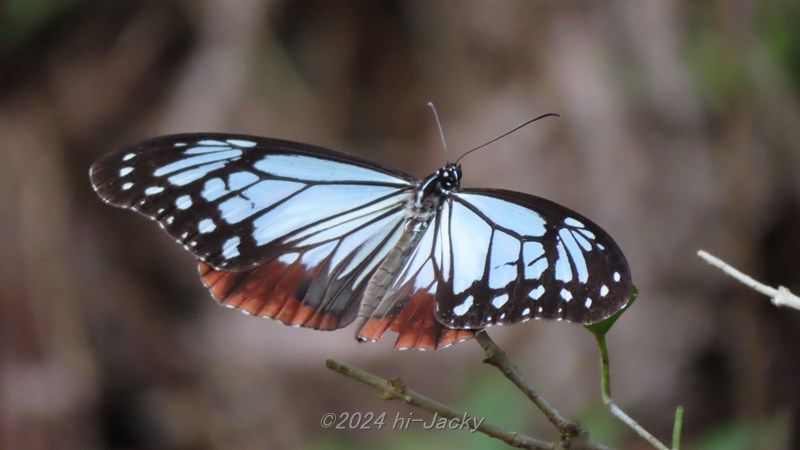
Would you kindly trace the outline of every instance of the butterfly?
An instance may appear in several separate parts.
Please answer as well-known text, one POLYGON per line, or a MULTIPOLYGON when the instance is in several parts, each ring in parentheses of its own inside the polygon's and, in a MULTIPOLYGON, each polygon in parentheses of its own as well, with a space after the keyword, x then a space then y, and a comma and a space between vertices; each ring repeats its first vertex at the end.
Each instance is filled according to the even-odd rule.
POLYGON ((537 319, 560 320, 588 324, 607 318, 625 305, 631 290, 631 277, 626 258, 612 238, 591 220, 559 204, 532 195, 500 189, 460 189, 462 171, 459 163, 449 163, 422 180, 344 152, 284 140, 235 134, 197 133, 158 137, 101 158, 90 168, 90 182, 102 200, 114 206, 130 209, 151 218, 198 259, 201 279, 218 303, 250 314, 272 318, 285 324, 321 330, 336 330, 357 321, 356 337, 360 341, 377 341, 388 329, 397 333, 395 348, 438 349, 469 338, 485 327, 537 319))

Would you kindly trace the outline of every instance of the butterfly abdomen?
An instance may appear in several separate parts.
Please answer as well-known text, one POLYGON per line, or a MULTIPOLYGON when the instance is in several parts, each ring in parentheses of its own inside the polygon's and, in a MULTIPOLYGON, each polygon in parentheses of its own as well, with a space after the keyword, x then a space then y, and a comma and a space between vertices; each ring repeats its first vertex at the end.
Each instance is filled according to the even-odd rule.
MULTIPOLYGON (((364 293, 360 310, 358 316, 360 320, 356 330, 356 338, 362 341, 373 341, 379 338, 385 327, 376 336, 368 331, 361 333, 369 320, 380 320, 380 317, 374 317, 374 313, 384 299, 388 289, 396 280, 400 271, 407 263, 433 218, 441 199, 436 195, 415 195, 414 200, 407 203, 407 219, 402 226, 403 233, 396 245, 392 248, 386 257, 378 266, 375 272, 370 279, 364 293)), ((422 188, 418 188, 418 194, 424 192, 422 188)))

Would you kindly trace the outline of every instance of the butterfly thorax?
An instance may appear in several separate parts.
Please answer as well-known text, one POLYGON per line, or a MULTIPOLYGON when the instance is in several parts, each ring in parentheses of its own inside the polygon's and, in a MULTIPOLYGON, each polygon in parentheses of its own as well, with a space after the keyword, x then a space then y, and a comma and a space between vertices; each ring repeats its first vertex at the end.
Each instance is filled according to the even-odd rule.
POLYGON ((459 164, 448 163, 432 174, 419 182, 416 187, 415 195, 409 201, 406 207, 408 212, 409 222, 407 225, 413 224, 417 228, 425 228, 430 221, 430 219, 440 208, 443 199, 447 197, 452 191, 460 189, 460 180, 463 175, 459 164))

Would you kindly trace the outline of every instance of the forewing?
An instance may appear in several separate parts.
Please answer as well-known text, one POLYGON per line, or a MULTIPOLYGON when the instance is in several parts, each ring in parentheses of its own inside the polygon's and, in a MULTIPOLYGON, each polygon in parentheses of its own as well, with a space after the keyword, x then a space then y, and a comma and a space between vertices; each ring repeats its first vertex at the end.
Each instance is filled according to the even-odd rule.
POLYGON ((166 232, 212 268, 236 271, 253 269, 261 263, 294 251, 294 246, 304 236, 322 233, 335 226, 328 236, 343 235, 359 224, 359 219, 374 212, 388 212, 402 206, 413 188, 414 179, 407 175, 341 152, 288 141, 241 135, 199 133, 159 137, 107 156, 94 163, 89 174, 97 194, 107 203, 136 211, 158 222, 166 232))
POLYGON ((442 279, 436 291, 435 315, 447 327, 477 329, 490 325, 521 322, 534 318, 562 320, 587 324, 602 320, 617 311, 627 302, 631 285, 630 271, 624 255, 612 238, 598 226, 583 216, 562 206, 542 198, 510 191, 486 189, 472 189, 453 193, 444 201, 437 223, 438 244, 434 250, 434 266, 442 279))

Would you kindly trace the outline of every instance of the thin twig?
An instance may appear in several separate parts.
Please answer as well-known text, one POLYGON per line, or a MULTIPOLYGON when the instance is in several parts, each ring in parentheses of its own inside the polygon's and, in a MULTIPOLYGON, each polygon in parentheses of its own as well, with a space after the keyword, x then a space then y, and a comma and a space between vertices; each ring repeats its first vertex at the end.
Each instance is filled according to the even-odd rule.
POLYGON ((473 420, 478 431, 491 437, 502 440, 512 447, 539 450, 553 450, 557 448, 554 443, 541 440, 499 427, 479 419, 463 411, 459 411, 407 388, 399 379, 387 380, 358 368, 328 358, 325 365, 332 370, 376 388, 381 392, 381 398, 385 400, 400 400, 408 404, 419 407, 449 419, 466 419, 473 420))
POLYGON ((572 437, 577 436, 583 431, 578 424, 567 419, 532 387, 523 377, 517 368, 510 362, 505 353, 488 335, 484 330, 475 335, 476 340, 484 350, 486 355, 485 362, 496 367, 524 393, 543 413, 548 419, 559 431, 563 435, 572 437))
POLYGON ((736 269, 727 263, 703 250, 700 250, 696 253, 709 264, 718 268, 728 275, 739 281, 754 290, 770 297, 773 304, 778 307, 785 306, 800 310, 800 297, 794 294, 786 287, 780 286, 776 289, 761 283, 749 276, 736 269))
POLYGON ((671 450, 667 446, 659 441, 656 437, 651 434, 628 415, 612 400, 607 403, 610 412, 613 415, 632 429, 644 439, 659 450, 671 450))
POLYGON ((616 405, 611 396, 610 381, 610 363, 607 345, 604 333, 595 334, 598 344, 600 356, 601 370, 601 388, 603 401, 609 409, 610 413, 636 432, 641 437, 647 441, 656 448, 660 450, 671 450, 666 445, 661 442, 616 405))
POLYGON ((590 439, 587 431, 574 422, 567 419, 553 406, 533 388, 516 367, 512 364, 503 350, 482 330, 476 334, 475 338, 486 354, 485 362, 496 367, 526 395, 559 431, 561 435, 561 448, 567 448, 571 450, 584 449, 611 450, 611 448, 599 442, 590 439))

